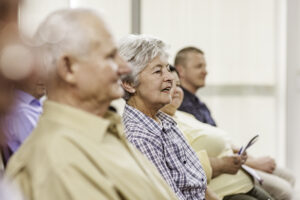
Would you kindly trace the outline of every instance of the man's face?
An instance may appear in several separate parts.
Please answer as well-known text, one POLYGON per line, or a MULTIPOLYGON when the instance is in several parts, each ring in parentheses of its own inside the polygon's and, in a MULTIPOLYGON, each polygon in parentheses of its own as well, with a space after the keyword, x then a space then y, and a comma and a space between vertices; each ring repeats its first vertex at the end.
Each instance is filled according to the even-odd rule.
POLYGON ((205 79, 207 74, 206 67, 206 63, 205 58, 203 54, 194 52, 191 52, 187 54, 187 58, 186 61, 185 66, 182 67, 182 78, 184 79, 185 83, 196 89, 200 88, 204 86, 205 86, 205 79))
POLYGON ((131 71, 129 67, 125 61, 121 58, 118 52, 115 44, 113 40, 112 36, 105 27, 103 23, 96 18, 90 18, 88 24, 83 28, 87 28, 92 39, 90 51, 85 57, 78 59, 76 64, 78 69, 75 74, 77 82, 77 86, 79 89, 79 96, 83 99, 87 100, 88 99, 98 102, 98 103, 105 102, 122 97, 124 92, 121 86, 120 76, 128 73, 131 71))

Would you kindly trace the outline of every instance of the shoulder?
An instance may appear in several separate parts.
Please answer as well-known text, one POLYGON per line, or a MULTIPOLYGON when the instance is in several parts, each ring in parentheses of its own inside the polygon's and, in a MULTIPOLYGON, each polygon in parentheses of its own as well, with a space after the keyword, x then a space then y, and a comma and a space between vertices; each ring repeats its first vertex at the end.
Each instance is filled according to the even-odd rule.
POLYGON ((183 111, 177 110, 175 114, 176 118, 180 121, 196 120, 196 118, 191 114, 183 111))
POLYGON ((127 139, 131 141, 134 140, 141 140, 145 141, 154 140, 159 140, 159 139, 158 135, 153 132, 152 132, 144 126, 143 125, 143 124, 132 122, 131 123, 127 123, 125 127, 125 132, 127 139))
POLYGON ((37 168, 43 168, 49 170, 55 170, 61 168, 70 163, 75 156, 79 155, 80 151, 80 146, 78 140, 72 135, 74 135, 72 130, 59 126, 50 123, 45 127, 42 121, 42 124, 40 123, 12 158, 11 162, 9 163, 12 168, 14 168, 14 165, 25 168, 29 168, 29 170, 37 170, 37 168))

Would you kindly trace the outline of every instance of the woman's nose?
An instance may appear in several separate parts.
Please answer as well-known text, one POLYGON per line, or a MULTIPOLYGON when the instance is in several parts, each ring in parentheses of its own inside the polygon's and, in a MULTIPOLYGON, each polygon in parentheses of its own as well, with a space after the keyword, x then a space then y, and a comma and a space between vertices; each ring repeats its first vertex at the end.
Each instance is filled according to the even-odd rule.
POLYGON ((164 81, 168 81, 173 82, 174 81, 174 77, 172 73, 170 71, 166 70, 164 74, 164 81))

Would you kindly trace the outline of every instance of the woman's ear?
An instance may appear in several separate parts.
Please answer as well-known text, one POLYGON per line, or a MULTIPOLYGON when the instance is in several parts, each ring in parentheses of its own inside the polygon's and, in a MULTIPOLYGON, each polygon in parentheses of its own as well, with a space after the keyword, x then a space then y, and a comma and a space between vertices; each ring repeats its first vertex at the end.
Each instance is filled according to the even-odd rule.
POLYGON ((70 84, 75 84, 76 82, 76 78, 75 73, 78 66, 74 63, 72 61, 70 56, 64 55, 66 56, 62 56, 58 61, 58 65, 57 72, 59 77, 66 82, 70 84))
POLYGON ((133 94, 137 91, 136 90, 133 86, 133 84, 125 81, 123 83, 122 81, 122 86, 126 92, 127 91, 129 93, 133 94))

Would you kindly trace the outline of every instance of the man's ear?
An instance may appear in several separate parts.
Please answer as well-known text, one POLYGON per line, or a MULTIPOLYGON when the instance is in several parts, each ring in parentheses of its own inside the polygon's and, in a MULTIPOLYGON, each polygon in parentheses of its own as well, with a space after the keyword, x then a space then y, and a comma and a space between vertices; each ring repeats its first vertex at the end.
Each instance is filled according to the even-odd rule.
POLYGON ((180 65, 178 65, 177 64, 176 69, 179 75, 179 78, 183 78, 184 76, 184 70, 185 72, 184 66, 180 65))
POLYGON ((57 72, 59 77, 66 82, 70 84, 75 84, 76 80, 75 71, 76 71, 78 66, 73 62, 70 56, 64 55, 66 56, 62 56, 58 61, 58 65, 57 72))
POLYGON ((122 81, 122 86, 126 92, 127 91, 129 93, 133 94, 137 91, 136 90, 133 86, 133 84, 125 81, 123 83, 122 81))

